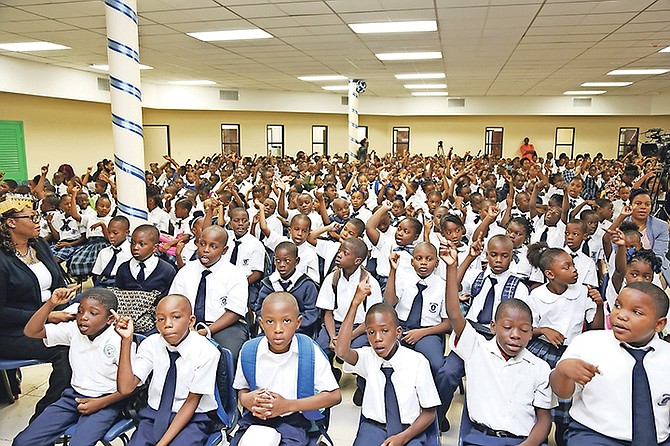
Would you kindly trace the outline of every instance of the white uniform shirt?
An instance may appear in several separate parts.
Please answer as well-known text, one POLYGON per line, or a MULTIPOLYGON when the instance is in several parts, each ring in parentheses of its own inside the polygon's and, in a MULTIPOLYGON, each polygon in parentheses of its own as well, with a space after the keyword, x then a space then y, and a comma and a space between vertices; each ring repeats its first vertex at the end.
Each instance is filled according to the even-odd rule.
MULTIPOLYGON (((244 272, 245 277, 249 277, 255 271, 263 272, 265 267, 265 259, 266 251, 264 245, 252 235, 248 232, 236 241, 240 242, 238 249, 237 261, 235 265, 244 272)), ((228 231, 228 240, 227 244, 228 248, 223 257, 224 260, 230 262, 236 239, 233 231, 228 231)))
POLYGON ((153 334, 145 339, 138 348, 136 357, 132 363, 133 373, 141 382, 145 382, 152 371, 153 376, 149 383, 148 400, 149 406, 155 410, 159 408, 162 391, 170 363, 168 351, 177 351, 180 355, 176 362, 177 372, 177 378, 174 401, 172 407, 172 412, 179 412, 190 392, 202 395, 195 412, 201 413, 217 409, 217 404, 214 395, 216 376, 220 353, 205 337, 191 330, 178 346, 173 346, 167 343, 160 333, 153 334))
POLYGON ((519 247, 513 249, 513 254, 516 254, 518 261, 513 258, 511 263, 510 261, 509 271, 513 274, 523 279, 528 279, 531 275, 532 271, 532 267, 529 262, 527 258, 528 247, 526 245, 522 245, 519 247))
MULTIPOLYGON (((151 275, 158 265, 159 261, 158 257, 154 255, 150 255, 147 259, 143 260, 144 266, 144 274, 145 280, 151 275)), ((136 279, 141 269, 140 266, 140 262, 134 258, 129 259, 129 270, 132 276, 136 279)))
POLYGON ((52 225, 57 232, 59 233, 60 241, 74 241, 79 239, 81 235, 79 224, 73 217, 60 212, 56 212, 53 217, 52 221, 52 225))
POLYGON ((464 360, 466 373, 468 377, 467 400, 468 409, 471 419, 494 430, 504 430, 520 436, 528 436, 536 421, 535 408, 550 409, 557 405, 549 384, 550 366, 524 348, 517 356, 505 360, 495 338, 487 340, 470 325, 466 323, 463 333, 457 341, 454 351, 464 360))
POLYGON ((534 231, 531 235, 530 242, 531 244, 539 242, 544 231, 548 228, 546 243, 553 248, 563 248, 565 239, 565 225, 560 219, 554 227, 548 227, 545 223, 544 216, 538 214, 533 221, 534 231))
POLYGON ((384 391, 386 380, 385 376, 381 369, 382 364, 392 366, 394 370, 391 377, 394 387, 400 412, 400 417, 403 424, 412 424, 420 414, 422 409, 434 408, 441 404, 434 382, 427 359, 421 354, 400 345, 395 354, 387 361, 379 357, 371 347, 363 347, 356 350, 359 359, 355 365, 345 363, 343 367, 345 372, 354 373, 366 379, 366 386, 362 406, 362 413, 366 418, 386 424, 384 391))
MULTIPOLYGON (((552 293, 545 284, 533 289, 526 301, 532 310, 534 327, 549 327, 561 333, 565 338, 564 345, 569 345, 572 340, 582 332, 583 322, 591 323, 594 319, 596 311, 596 304, 588 297, 588 288, 582 284, 569 285, 566 291, 560 295, 552 293)), ((545 336, 540 336, 543 340, 548 341, 545 336)))
POLYGON ((578 251, 574 252, 567 246, 563 249, 573 257, 573 261, 578 273, 578 284, 582 284, 589 285, 598 288, 598 281, 595 263, 592 259, 581 251, 581 247, 578 251))
MULTIPOLYGON (((298 255, 300 259, 300 263, 296 266, 296 270, 306 274, 318 284, 320 281, 320 275, 318 267, 318 257, 313 247, 306 241, 298 245, 298 255)), ((264 245, 273 251, 278 244, 284 241, 294 241, 278 233, 270 232, 269 236, 263 240, 264 245)))
POLYGON ((357 218, 364 222, 365 224, 371 218, 372 214, 372 212, 364 205, 357 210, 351 209, 351 214, 350 212, 349 218, 357 218))
POLYGON ((122 244, 117 247, 109 246, 104 248, 99 252, 92 270, 92 274, 100 275, 104 270, 113 257, 114 252, 114 248, 122 250, 117 255, 116 261, 112 269, 111 274, 114 278, 119 266, 132 258, 130 247, 130 243, 125 239, 122 244))
POLYGON ((165 233, 169 233, 170 217, 168 213, 161 208, 157 207, 148 213, 148 223, 152 225, 157 228, 160 232, 165 233))
POLYGON ((99 222, 103 222, 107 227, 112 218, 111 213, 104 217, 100 217, 96 214, 95 216, 81 215, 80 225, 86 228, 86 237, 89 239, 93 237, 104 237, 103 229, 99 226, 94 229, 91 229, 92 226, 99 222))
POLYGON ((317 243, 314 247, 316 254, 324 260, 324 275, 326 275, 330 272, 328 270, 335 260, 340 248, 340 242, 336 242, 331 240, 321 240, 317 239, 317 243))
MULTIPOLYGON (((503 289, 512 273, 508 270, 498 275, 493 273, 489 267, 484 273, 484 279, 481 290, 472 300, 470 308, 466 316, 467 319, 476 322, 479 314, 482 310, 484 306, 488 292, 491 287, 491 277, 495 278, 497 282, 494 288, 494 301, 492 315, 493 317, 498 306, 501 302, 503 289)), ((468 269, 465 274, 462 283, 462 287, 461 294, 471 295, 471 288, 481 271, 473 270, 468 269)), ((515 291, 514 297, 525 301, 528 297, 528 288, 520 281, 515 291)))
POLYGON ((121 338, 115 332, 113 326, 108 327, 92 341, 86 336, 81 334, 76 321, 55 324, 45 324, 46 337, 43 343, 48 347, 63 345, 69 346, 69 360, 72 370, 71 386, 78 393, 92 398, 114 393, 117 389, 116 378, 118 367, 121 338))
MULTIPOLYGON (((226 261, 221 259, 208 269, 212 272, 206 278, 205 320, 209 323, 216 321, 227 311, 231 311, 242 317, 246 314, 248 297, 248 288, 246 277, 240 269, 226 261)), ((194 308, 200 281, 202 277, 202 273, 206 268, 198 261, 187 262, 177 273, 171 285, 169 294, 182 294, 188 298, 194 308)))
POLYGON ((390 265, 389 258, 392 252, 397 252, 399 255, 398 268, 398 272, 402 271, 406 271, 410 272, 414 270, 411 264, 412 259, 412 255, 404 249, 399 249, 399 247, 395 240, 396 229, 395 231, 390 230, 383 234, 380 231, 378 241, 376 247, 380 253, 377 264, 377 274, 386 277, 390 274, 390 265))
MULTIPOLYGON (((329 274, 324 280, 319 292, 317 299, 316 306, 324 310, 333 310, 334 320, 341 323, 345 317, 360 281, 361 270, 359 266, 348 279, 341 272, 337 286, 337 308, 335 308, 335 295, 332 284, 334 273, 329 274)), ((365 308, 368 308, 377 303, 382 302, 382 296, 380 287, 375 278, 368 274, 369 281, 371 288, 371 295, 367 296, 365 308)), ((359 324, 364 322, 366 312, 364 305, 360 305, 357 310, 354 323, 359 324)))
POLYGON ((397 313, 400 320, 406 321, 418 292, 417 284, 420 283, 427 286, 422 293, 423 298, 423 302, 421 314, 421 327, 428 327, 440 324, 447 316, 445 305, 445 280, 440 277, 434 272, 429 276, 424 279, 420 278, 415 272, 411 273, 404 271, 396 273, 395 290, 398 301, 395 307, 397 313))
MULTIPOLYGON (((561 360, 577 358, 597 366, 601 373, 595 375, 591 381, 583 386, 576 384, 570 415, 576 421, 593 430, 622 441, 632 441, 632 370, 635 364, 634 358, 624 349, 611 331, 595 330, 578 335, 566 350, 561 360)), ((670 379, 668 379, 668 365, 670 361, 670 344, 654 336, 647 346, 652 349, 644 358, 643 362, 649 380, 658 441, 663 443, 670 435, 670 379)))

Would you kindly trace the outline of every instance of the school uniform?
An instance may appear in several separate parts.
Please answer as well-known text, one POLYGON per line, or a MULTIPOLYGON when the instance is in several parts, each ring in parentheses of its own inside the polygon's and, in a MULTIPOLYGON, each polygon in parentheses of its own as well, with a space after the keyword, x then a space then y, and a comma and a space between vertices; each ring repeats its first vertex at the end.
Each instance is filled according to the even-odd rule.
MULTIPOLYGON (((358 360, 355 365, 345 363, 342 368, 345 372, 357 374, 367 381, 361 409, 361 416, 354 446, 380 445, 386 438, 398 432, 393 432, 394 426, 387 422, 387 415, 397 403, 400 426, 395 428, 403 430, 416 421, 422 409, 435 408, 441 404, 428 363, 424 356, 400 345, 394 355, 387 360, 379 357, 371 347, 357 348, 358 360), (393 368, 389 378, 392 385, 393 393, 384 390, 387 385, 386 371, 381 369, 393 368), (395 397, 395 401, 389 401, 384 394, 395 397)), ((431 426, 406 444, 412 446, 426 444, 429 433, 433 426, 431 426)))
POLYGON ((468 386, 466 396, 467 408, 472 430, 463 432, 463 443, 479 445, 519 444, 528 436, 536 422, 535 408, 550 409, 557 405, 549 384, 550 369, 548 364, 525 349, 513 357, 506 357, 501 351, 495 338, 488 340, 474 329, 470 324, 466 324, 463 332, 455 343, 454 351, 465 362, 465 370, 468 377, 468 386))
POLYGON ((598 281, 595 263, 590 257, 580 250, 574 251, 574 252, 567 246, 563 248, 573 258, 573 262, 578 272, 578 284, 582 284, 589 285, 596 288, 599 286, 598 281))
MULTIPOLYGON (((53 213, 52 225, 59 235, 59 241, 54 243, 63 242, 71 242, 79 240, 81 236, 79 224, 72 216, 59 212, 53 213)), ((79 246, 66 246, 58 248, 54 244, 51 248, 54 256, 64 261, 69 260, 77 249, 79 246)))
POLYGON ((179 218, 170 214, 170 223, 173 228, 173 235, 186 234, 192 235, 191 224, 193 217, 190 215, 184 218, 179 218))
POLYGON ((114 286, 116 274, 119 267, 124 262, 129 261, 132 257, 130 246, 130 242, 126 239, 118 246, 109 246, 101 250, 92 269, 92 274, 96 276, 93 281, 95 286, 114 286))
POLYGON ((53 184, 54 190, 55 195, 58 197, 69 194, 68 193, 67 186, 64 182, 60 184, 53 184))
POLYGON ((317 334, 320 311, 316 306, 318 291, 318 285, 307 275, 294 270, 293 274, 285 280, 281 278, 280 274, 276 271, 261 281, 261 285, 257 302, 257 307, 253 309, 259 318, 263 301, 267 296, 273 292, 287 292, 295 297, 299 308, 299 312, 302 316, 302 322, 297 332, 302 333, 314 338, 317 334))
POLYGON ((522 245, 517 248, 513 248, 513 258, 510 264, 509 269, 510 273, 524 280, 529 279, 531 275, 532 271, 532 267, 529 262, 527 258, 528 249, 527 245, 522 245))
MULTIPOLYGON (((271 392, 277 393, 286 399, 294 400, 298 398, 298 362, 299 356, 298 341, 294 337, 287 352, 279 354, 273 353, 270 349, 266 337, 260 340, 255 360, 256 374, 256 388, 264 388, 271 392)), ((271 427, 280 433, 282 437, 280 445, 293 446, 308 444, 308 431, 311 425, 309 421, 299 412, 288 413, 268 420, 261 420, 248 412, 243 415, 238 424, 239 429, 230 445, 236 445, 250 426, 259 425, 271 427)), ((310 346, 314 349, 314 393, 335 391, 339 386, 331 370, 329 362, 317 346, 310 342, 310 346)), ((237 365, 233 388, 237 390, 250 389, 250 385, 244 375, 242 367, 242 360, 237 365)))
POLYGON ((534 231, 531 235, 530 244, 536 243, 542 241, 546 242, 551 248, 563 248, 565 239, 565 224, 560 219, 555 226, 547 226, 543 215, 537 215, 533 221, 534 231))
MULTIPOLYGON (((51 232, 46 217, 49 215, 55 216, 60 213, 58 210, 53 210, 51 211, 41 212, 40 229, 39 237, 46 239, 51 236, 51 232)), ((55 224, 54 223, 54 227, 57 228, 55 224)))
POLYGON ((185 244, 181 254, 182 259, 185 264, 190 261, 197 260, 197 251, 198 247, 197 247, 195 238, 193 237, 185 244))
POLYGON ((111 213, 104 217, 97 216, 91 217, 85 215, 81 216, 80 225, 86 228, 86 237, 87 241, 82 245, 79 246, 70 259, 68 265, 68 271, 71 275, 78 276, 82 276, 90 274, 99 252, 109 244, 101 227, 91 228, 95 224, 101 222, 107 226, 111 220, 111 213))
POLYGON ((96 398, 115 393, 117 389, 116 383, 121 339, 115 332, 113 326, 109 326, 93 340, 80 333, 76 320, 71 322, 45 325, 46 336, 43 343, 48 347, 61 346, 69 346, 69 360, 72 370, 70 386, 64 391, 59 399, 50 405, 15 438, 13 444, 17 446, 30 446, 54 443, 73 423, 77 425, 76 432, 70 440, 72 446, 95 445, 112 425, 117 417, 121 408, 122 402, 118 402, 101 409, 94 413, 86 415, 78 412, 76 398, 96 398))
MULTIPOLYGON (((415 273, 401 272, 396 275, 395 286, 395 291, 398 301, 395 307, 399 319, 404 332, 415 329, 436 326, 448 317, 445 306, 445 281, 434 272, 426 278, 421 278, 415 273)), ((432 374, 435 374, 442 364, 444 357, 444 334, 425 336, 413 345, 403 344, 407 347, 424 355, 429 362, 432 374)))
POLYGON ((474 233, 479 226, 482 222, 483 218, 478 214, 473 211, 472 212, 468 211, 464 222, 465 230, 465 235, 471 240, 474 233))
POLYGON ((398 271, 412 271, 414 270, 411 264, 414 246, 399 246, 395 240, 395 231, 391 232, 390 230, 385 233, 379 233, 379 238, 377 243, 375 246, 380 252, 380 256, 377 263, 377 274, 381 277, 387 278, 390 272, 390 264, 389 257, 392 252, 396 252, 399 254, 398 271))
POLYGON ((169 233, 170 216, 166 211, 161 208, 157 207, 148 213, 148 223, 152 225, 157 228, 160 232, 165 233, 169 233))
POLYGON ((163 434, 155 424, 164 424, 161 415, 164 408, 160 404, 162 395, 169 383, 167 379, 172 360, 176 367, 176 378, 174 382, 174 396, 167 409, 171 411, 170 422, 174 419, 174 415, 181 409, 189 393, 202 395, 193 416, 170 444, 176 446, 204 444, 207 438, 207 431, 210 419, 206 413, 218 408, 214 395, 217 369, 220 353, 205 337, 191 331, 177 346, 172 346, 158 333, 149 336, 140 345, 132 365, 133 373, 143 384, 153 372, 148 389, 148 406, 140 411, 140 422, 128 445, 133 446, 155 445, 163 434))
POLYGON ((354 218, 358 218, 359 219, 365 223, 371 218, 372 214, 372 212, 364 205, 359 208, 354 210, 352 206, 351 212, 349 216, 350 219, 354 218))
POLYGON ((323 240, 317 239, 316 245, 314 247, 316 253, 323 262, 323 270, 320 277, 324 278, 332 272, 336 265, 336 257, 341 245, 339 242, 328 240, 323 240))
MULTIPOLYGON (((279 219, 278 215, 275 213, 269 216, 266 216, 266 223, 271 232, 274 232, 278 234, 282 234, 284 229, 282 222, 279 219)), ((261 231, 260 225, 256 225, 253 235, 262 242, 266 237, 262 230, 261 231)), ((254 215, 257 211, 254 207, 253 209, 255 210, 254 215)), ((250 215, 250 219, 254 218, 250 215)))
MULTIPOLYGON (((298 256, 301 260, 299 264, 296 266, 296 270, 306 274, 317 283, 321 283, 318 265, 318 257, 313 247, 308 242, 304 242, 297 246, 298 248, 298 256)), ((292 240, 280 234, 271 231, 269 236, 263 240, 263 244, 269 249, 273 251, 279 243, 292 240)))
MULTIPOLYGON (((570 415, 574 421, 569 426, 566 436, 569 445, 595 444, 609 446, 628 444, 633 438, 633 422, 636 416, 645 413, 648 406, 634 406, 633 388, 634 368, 637 360, 626 349, 640 350, 619 342, 611 331, 590 331, 575 337, 564 354, 562 360, 578 358, 597 366, 600 372, 586 385, 576 385, 570 415)), ((642 361, 650 390, 650 403, 656 435, 655 441, 649 438, 644 444, 670 445, 670 413, 668 406, 670 399, 670 383, 667 372, 667 365, 670 360, 670 345, 655 336, 642 350, 649 350, 642 361)), ((637 392, 643 393, 646 389, 637 392)))
POLYGON ((211 336, 222 346, 229 349, 236 361, 242 344, 248 339, 248 330, 246 325, 243 321, 247 311, 248 289, 246 278, 239 268, 222 259, 207 269, 200 261, 189 262, 176 273, 168 294, 182 294, 190 300, 197 322, 202 322, 209 325, 217 320, 227 312, 234 312, 238 317, 238 321, 211 336), (204 302, 199 299, 201 288, 204 293, 203 298, 204 302))
MULTIPOLYGON (((228 240, 227 244, 228 248, 226 252, 223 256, 223 259, 238 267, 247 279, 255 270, 263 274, 265 270, 265 263, 266 251, 263 243, 248 232, 238 239, 234 235, 233 231, 228 231, 228 240)), ((260 280, 255 283, 248 285, 248 304, 252 308, 258 297, 258 291, 260 287, 260 280)))
POLYGON ((115 282, 115 286, 124 290, 130 290, 151 291, 156 290, 160 291, 160 297, 166 296, 176 272, 172 265, 153 255, 141 262, 133 258, 123 263, 118 267, 115 282))

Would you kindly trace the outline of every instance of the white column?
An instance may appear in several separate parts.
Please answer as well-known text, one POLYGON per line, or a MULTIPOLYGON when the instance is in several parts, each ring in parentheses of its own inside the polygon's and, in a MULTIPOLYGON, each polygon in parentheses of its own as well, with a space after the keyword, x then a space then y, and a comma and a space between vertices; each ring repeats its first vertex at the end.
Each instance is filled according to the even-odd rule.
POLYGON ((144 166, 144 149, 142 119, 142 96, 140 85, 138 22, 136 0, 105 0, 108 51, 109 75, 111 89, 111 107, 117 192, 117 205, 120 213, 129 218, 133 227, 146 222, 148 215, 146 201, 144 166))
POLYGON ((348 147, 350 155, 356 156, 358 145, 358 109, 359 95, 357 88, 358 80, 354 79, 349 79, 348 84, 348 134, 349 140, 348 147))

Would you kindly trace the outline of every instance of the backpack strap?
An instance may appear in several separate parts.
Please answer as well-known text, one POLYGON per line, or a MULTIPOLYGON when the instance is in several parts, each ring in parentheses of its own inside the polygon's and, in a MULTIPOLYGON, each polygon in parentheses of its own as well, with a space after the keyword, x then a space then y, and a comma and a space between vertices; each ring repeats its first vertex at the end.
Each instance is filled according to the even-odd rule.
POLYGON ((243 373, 249 385, 249 390, 253 391, 257 389, 256 380, 256 361, 258 348, 260 341, 265 338, 262 336, 253 338, 245 342, 242 347, 240 352, 239 359, 243 373))
POLYGON ((511 275, 507 280, 503 289, 501 296, 501 302, 507 299, 514 298, 516 290, 518 286, 521 281, 517 276, 511 275))
POLYGON ((472 298, 476 297, 481 291, 483 287, 484 280, 484 271, 483 271, 479 273, 479 274, 476 278, 471 287, 471 293, 470 293, 472 298))
MULTIPOLYGON (((298 355, 299 353, 298 364, 297 391, 297 398, 306 398, 315 395, 314 381, 315 365, 315 353, 313 345, 314 341, 306 335, 297 333, 295 334, 298 344, 298 355)), ((303 416, 310 421, 315 421, 324 417, 317 409, 313 411, 306 411, 302 412, 303 416)))

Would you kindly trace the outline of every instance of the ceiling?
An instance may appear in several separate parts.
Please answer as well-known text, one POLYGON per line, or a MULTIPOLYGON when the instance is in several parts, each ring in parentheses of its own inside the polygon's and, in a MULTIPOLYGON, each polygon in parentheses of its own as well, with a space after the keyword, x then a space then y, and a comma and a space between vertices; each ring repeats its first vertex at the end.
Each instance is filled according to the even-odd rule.
MULTIPOLYGON (((335 74, 366 79, 369 95, 384 97, 407 97, 411 94, 393 74, 420 72, 445 72, 450 96, 529 96, 560 95, 566 90, 578 90, 582 82, 634 80, 633 86, 609 88, 607 95, 650 95, 670 93, 670 73, 656 76, 605 76, 608 71, 621 68, 670 68, 670 53, 657 53, 670 44, 670 0, 567 1, 563 0, 139 0, 140 61, 155 68, 141 72, 143 80, 158 83, 187 79, 206 79, 218 82, 218 88, 319 92, 324 84, 299 81, 296 76, 335 74), (356 35, 346 24, 412 20, 437 20, 437 32, 356 35), (203 42, 189 36, 187 32, 239 29, 258 27, 275 36, 271 39, 249 41, 203 42), (374 53, 400 51, 442 51, 444 59, 423 61, 379 61, 374 53)), ((70 46, 70 50, 27 53, 11 53, 0 50, 2 55, 88 71, 91 64, 107 63, 104 0, 0 0, 0 43, 39 40, 70 46)))

